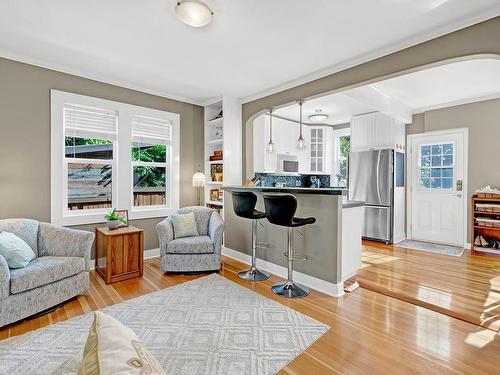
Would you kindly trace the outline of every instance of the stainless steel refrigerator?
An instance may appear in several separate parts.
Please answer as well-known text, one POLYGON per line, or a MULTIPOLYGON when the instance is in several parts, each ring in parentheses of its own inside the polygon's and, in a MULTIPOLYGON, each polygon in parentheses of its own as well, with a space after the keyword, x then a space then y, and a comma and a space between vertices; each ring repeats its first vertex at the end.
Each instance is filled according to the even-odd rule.
POLYGON ((390 149, 380 150, 357 152, 350 152, 349 157, 349 199, 363 201, 365 202, 363 224, 363 238, 375 240, 389 243, 393 242, 394 198, 394 150, 390 149))

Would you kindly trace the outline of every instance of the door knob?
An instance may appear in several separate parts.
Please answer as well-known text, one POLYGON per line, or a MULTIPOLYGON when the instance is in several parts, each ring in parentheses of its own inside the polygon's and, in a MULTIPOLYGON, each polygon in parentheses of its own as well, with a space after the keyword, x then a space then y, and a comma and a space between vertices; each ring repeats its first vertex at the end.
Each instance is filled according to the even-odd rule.
POLYGON ((461 199, 462 195, 461 193, 457 193, 456 195, 459 199, 460 197, 461 199))

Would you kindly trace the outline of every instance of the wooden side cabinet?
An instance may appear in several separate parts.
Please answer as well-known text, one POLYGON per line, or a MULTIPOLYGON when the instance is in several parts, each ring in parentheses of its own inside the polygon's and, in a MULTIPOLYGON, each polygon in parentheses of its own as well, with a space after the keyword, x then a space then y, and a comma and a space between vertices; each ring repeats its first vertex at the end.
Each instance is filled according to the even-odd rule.
POLYGON ((96 227, 96 261, 95 268, 99 275, 105 280, 106 284, 143 276, 143 256, 144 252, 143 245, 143 230, 132 226, 110 230, 106 227, 96 227))

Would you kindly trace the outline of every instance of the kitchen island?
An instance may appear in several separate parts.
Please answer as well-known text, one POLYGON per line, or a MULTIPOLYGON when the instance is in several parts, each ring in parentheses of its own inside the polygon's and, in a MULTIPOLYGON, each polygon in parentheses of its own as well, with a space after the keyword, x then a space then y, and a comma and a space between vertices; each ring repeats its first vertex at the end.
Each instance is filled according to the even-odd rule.
MULTIPOLYGON (((316 217, 316 223, 295 229, 294 241, 295 251, 306 256, 307 261, 294 261, 294 280, 300 283, 333 296, 343 295, 343 284, 345 280, 354 275, 361 265, 361 234, 363 202, 343 201, 341 189, 329 188, 322 188, 238 186, 223 186, 225 204, 224 215, 225 229, 223 254, 250 264, 251 246, 251 224, 249 220, 236 216, 233 209, 231 191, 253 191, 258 197, 256 209, 264 211, 263 194, 293 194, 297 199, 297 217, 316 217)), ((274 225, 263 219, 258 227, 258 240, 270 243, 270 248, 257 250, 257 266, 282 277, 286 275, 286 259, 284 255, 286 247, 287 228, 274 225)))

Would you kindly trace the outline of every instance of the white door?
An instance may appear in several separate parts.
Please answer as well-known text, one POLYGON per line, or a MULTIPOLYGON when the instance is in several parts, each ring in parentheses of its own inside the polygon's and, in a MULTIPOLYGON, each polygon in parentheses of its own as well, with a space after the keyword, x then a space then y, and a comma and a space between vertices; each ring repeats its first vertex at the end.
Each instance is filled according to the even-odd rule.
POLYGON ((410 198, 409 232, 411 239, 462 246, 465 244, 466 228, 466 209, 467 195, 466 191, 467 145, 467 132, 464 128, 451 131, 426 133, 409 136, 409 144, 411 145, 409 162, 410 198))

